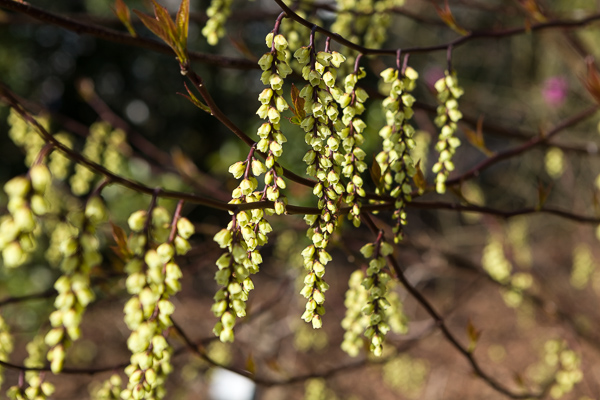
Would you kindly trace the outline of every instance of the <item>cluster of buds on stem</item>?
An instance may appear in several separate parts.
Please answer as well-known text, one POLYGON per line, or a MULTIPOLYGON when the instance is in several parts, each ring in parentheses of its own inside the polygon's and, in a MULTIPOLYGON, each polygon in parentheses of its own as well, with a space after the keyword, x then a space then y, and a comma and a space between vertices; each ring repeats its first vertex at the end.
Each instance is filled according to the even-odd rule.
POLYGON ((13 386, 8 389, 7 394, 8 398, 12 400, 45 400, 51 397, 55 390, 55 388, 53 384, 45 380, 46 373, 33 370, 34 368, 44 368, 44 357, 46 348, 43 336, 37 334, 32 341, 28 343, 26 347, 28 355, 24 362, 25 367, 32 369, 25 372, 24 375, 20 375, 18 385, 13 386))
MULTIPOLYGON (((25 151, 25 164, 28 166, 32 166, 37 158, 40 151, 46 144, 34 126, 24 119, 22 115, 11 107, 7 121, 10 127, 8 134, 11 139, 14 143, 25 151)), ((47 130, 48 130, 50 123, 49 118, 42 116, 34 117, 37 122, 47 130)))
MULTIPOLYGON (((4 320, 0 314, 0 361, 9 361, 9 356, 13 349, 13 339, 10 333, 8 324, 4 320)), ((3 368, 4 367, 0 366, 0 386, 2 385, 4 377, 3 376, 3 368)))
MULTIPOLYGON (((249 293, 254 287, 250 275, 258 272, 262 259, 258 247, 266 244, 268 240, 267 235, 272 231, 272 227, 265 218, 266 209, 256 208, 249 210, 242 210, 232 214, 232 219, 226 228, 217 233, 214 238, 221 248, 227 249, 217 261, 218 270, 215 275, 215 279, 221 287, 214 296, 215 302, 212 307, 213 314, 221 320, 215 324, 213 331, 219 337, 222 342, 230 342, 234 340, 234 327, 237 319, 246 316, 246 303, 249 293)), ((255 191, 258 185, 256 177, 265 172, 266 168, 262 162, 254 157, 255 147, 253 145, 246 160, 237 162, 231 166, 229 170, 236 179, 243 178, 233 192, 230 204, 240 204, 251 203, 264 200, 269 188, 266 184, 264 191, 255 191)))
POLYGON ((360 251, 365 258, 371 258, 367 269, 366 276, 362 283, 364 287, 368 292, 367 301, 366 305, 362 308, 362 313, 370 318, 364 334, 370 342, 370 349, 375 356, 381 356, 383 351, 383 344, 385 336, 390 329, 388 318, 386 311, 391 305, 387 298, 387 284, 390 279, 389 274, 383 269, 386 265, 386 261, 385 257, 393 253, 393 247, 384 240, 382 232, 374 243, 370 243, 362 247, 360 251))
POLYGON ((56 281, 54 286, 58 293, 54 304, 56 309, 50 316, 50 321, 52 328, 45 337, 46 344, 50 347, 47 357, 50 362, 53 373, 57 373, 61 371, 65 359, 67 347, 81 336, 80 325, 83 314, 86 308, 95 298, 94 294, 90 287, 90 273, 92 268, 100 264, 102 260, 99 250, 99 242, 96 234, 96 227, 107 219, 107 212, 101 197, 93 195, 87 202, 84 213, 79 212, 72 216, 71 223, 76 234, 64 241, 60 248, 63 258, 60 266, 62 273, 61 277, 56 281))
MULTIPOLYGON (((283 151, 283 145, 287 140, 281 131, 281 113, 290 108, 283 96, 283 80, 291 73, 291 69, 287 61, 288 55, 287 49, 288 45, 287 41, 283 35, 277 33, 281 19, 280 16, 273 31, 267 35, 266 42, 271 51, 263 55, 259 61, 259 65, 263 71, 261 78, 263 83, 270 87, 263 90, 259 96, 261 105, 257 112, 260 118, 268 120, 258 128, 259 140, 255 148, 266 155, 265 165, 267 170, 265 177, 265 185, 262 200, 275 201, 275 212, 279 215, 285 211, 286 197, 279 192, 287 186, 282 176, 282 168, 276 163, 283 151)), ((256 171, 255 176, 261 175, 265 171, 256 171)))
POLYGON ((342 54, 329 50, 329 38, 327 42, 325 51, 316 51, 314 45, 314 31, 309 46, 298 49, 294 55, 302 67, 302 76, 308 82, 299 93, 304 100, 304 108, 305 116, 300 125, 306 133, 305 141, 311 148, 303 159, 308 164, 307 173, 318 180, 312 192, 318 197, 318 207, 322 213, 318 215, 307 215, 305 219, 309 226, 307 235, 313 243, 303 251, 304 263, 307 273, 301 293, 307 299, 306 310, 302 317, 307 322, 312 322, 314 328, 319 328, 322 324, 324 293, 329 287, 323 280, 326 264, 332 259, 325 249, 337 223, 338 210, 344 194, 345 188, 341 181, 341 167, 345 160, 340 148, 342 141, 340 133, 346 127, 339 116, 338 107, 334 100, 342 96, 343 92, 335 86, 337 70, 345 59, 342 54))
POLYGON ((460 146, 460 140, 454 136, 457 129, 457 122, 462 118, 462 114, 458 108, 458 99, 464 94, 463 89, 459 86, 455 72, 446 71, 445 76, 436 82, 434 86, 438 93, 437 98, 441 104, 437 109, 437 116, 433 122, 441 129, 435 149, 440 153, 437 161, 431 170, 436 174, 436 191, 441 194, 445 192, 446 188, 446 181, 450 172, 454 170, 454 164, 452 160, 457 148, 460 146))
POLYGON ((332 92, 336 100, 342 108, 342 121, 346 127, 339 134, 342 141, 342 145, 345 152, 344 161, 342 164, 342 173, 349 181, 346 187, 346 194, 344 201, 352 207, 348 217, 357 228, 360 224, 360 204, 357 200, 357 196, 362 197, 366 194, 363 188, 363 180, 360 174, 367 169, 367 164, 363 161, 366 154, 360 147, 364 142, 364 138, 362 134, 366 127, 365 123, 359 116, 365 111, 364 103, 368 97, 366 91, 360 87, 356 87, 358 80, 365 77, 366 73, 362 67, 361 68, 346 76, 344 83, 344 93, 341 95, 337 95, 337 90, 332 92))
POLYGON ((36 218, 47 213, 49 206, 45 197, 45 192, 51 184, 51 175, 47 167, 42 164, 34 164, 27 175, 13 178, 4 185, 4 190, 8 196, 8 207, 9 214, 0 218, 0 248, 5 267, 14 268, 20 266, 27 261, 29 253, 34 250, 36 245, 35 233, 37 225, 36 218))
POLYGON ((91 387, 91 400, 121 400, 121 390, 122 381, 121 377, 117 374, 113 374, 110 378, 105 381, 101 383, 95 384, 91 387))
POLYGON ((231 12, 231 6, 232 0, 212 0, 209 7, 206 12, 209 19, 207 21, 201 32, 203 36, 205 36, 209 44, 214 46, 218 43, 219 39, 225 35, 225 24, 231 12))
POLYGON ((397 69, 389 68, 383 71, 381 75, 385 83, 391 84, 389 96, 383 102, 386 118, 386 125, 380 130, 379 134, 383 139, 383 150, 375 157, 381 169, 381 182, 377 191, 390 190, 391 196, 395 198, 394 225, 395 243, 403 238, 403 227, 406 223, 406 204, 411 201, 411 178, 415 175, 416 171, 410 152, 416 146, 413 137, 415 131, 409 122, 413 115, 412 105, 416 99, 409 93, 415 88, 418 73, 413 69, 409 67, 402 72, 397 69))
POLYGON ((184 255, 191 249, 188 239, 194 232, 194 228, 188 219, 179 217, 181 202, 172 220, 167 210, 162 207, 154 207, 154 201, 149 211, 137 211, 130 216, 128 223, 132 233, 128 245, 131 256, 125 268, 128 275, 126 283, 127 289, 132 296, 124 306, 125 322, 132 332, 127 342, 128 347, 132 353, 130 364, 124 371, 129 378, 127 388, 120 394, 123 399, 146 399, 163 398, 165 394, 164 384, 166 377, 172 370, 170 362, 172 350, 166 339, 172 322, 170 317, 175 308, 169 297, 180 291, 182 273, 174 258, 177 255, 184 255), (169 233, 164 237, 165 230, 169 233))

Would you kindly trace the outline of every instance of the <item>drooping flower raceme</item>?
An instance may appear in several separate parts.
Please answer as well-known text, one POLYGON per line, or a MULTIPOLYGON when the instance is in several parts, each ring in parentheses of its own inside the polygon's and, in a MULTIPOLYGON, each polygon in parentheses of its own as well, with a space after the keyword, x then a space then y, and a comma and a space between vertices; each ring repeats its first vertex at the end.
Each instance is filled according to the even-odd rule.
POLYGON ((435 147, 439 154, 438 162, 434 164, 432 171, 437 174, 435 179, 436 185, 436 191, 441 194, 445 192, 446 188, 446 181, 450 172, 454 170, 454 164, 452 160, 457 148, 460 146, 460 140, 454 136, 457 128, 457 122, 462 118, 462 114, 458 108, 458 99, 464 94, 463 90, 458 84, 455 72, 446 71, 445 76, 436 82, 434 86, 438 93, 437 98, 441 104, 437 109, 437 116, 434 121, 437 126, 441 128, 437 143, 435 147))
POLYGON ((96 227, 107 219, 107 212, 102 199, 98 196, 92 196, 87 202, 84 212, 73 213, 70 219, 75 234, 63 242, 60 249, 63 257, 61 264, 62 275, 56 282, 54 286, 58 293, 54 304, 56 309, 49 317, 52 328, 45 337, 46 344, 50 347, 47 357, 51 364, 51 368, 54 373, 61 372, 66 354, 66 350, 72 342, 80 337, 80 325, 83 314, 86 308, 95 298, 90 286, 90 274, 92 269, 101 263, 102 257, 99 251, 99 241, 96 235, 96 227))
POLYGON ((364 160, 366 153, 360 147, 364 142, 364 138, 362 134, 366 127, 365 123, 359 116, 366 110, 363 104, 368 97, 366 91, 360 87, 356 87, 358 80, 363 78, 367 75, 362 67, 359 70, 347 76, 344 81, 344 94, 338 95, 337 91, 333 91, 333 95, 342 108, 342 121, 346 127, 340 133, 343 148, 345 153, 342 165, 342 173, 349 181, 346 187, 346 193, 344 200, 351 208, 348 217, 357 228, 360 224, 360 203, 357 197, 363 197, 365 194, 361 173, 368 169, 364 160))
POLYGON ((164 384, 166 377, 172 370, 170 362, 172 350, 166 339, 169 328, 173 325, 170 317, 175 307, 169 298, 180 290, 182 273, 174 258, 177 255, 184 255, 191 247, 187 239, 194 233, 193 225, 186 219, 176 216, 172 220, 167 210, 162 207, 153 207, 150 211, 140 210, 130 216, 128 223, 132 233, 127 244, 130 257, 125 267, 128 277, 126 281, 127 290, 132 296, 124 307, 125 321, 131 333, 126 343, 131 352, 130 365, 124 369, 128 379, 127 388, 121 392, 122 399, 159 399, 165 396, 164 384))
POLYGON ((381 181, 377 191, 390 190, 390 195, 395 198, 394 215, 395 225, 393 229, 395 236, 394 240, 397 242, 403 238, 403 227, 406 223, 406 204, 411 201, 411 178, 417 173, 410 153, 415 146, 413 137, 415 130, 409 122, 413 115, 412 106, 415 100, 410 93, 414 88, 419 74, 409 66, 402 75, 397 69, 389 68, 383 71, 381 75, 385 83, 391 84, 389 96, 383 102, 386 118, 386 125, 380 130, 379 134, 383 139, 383 150, 376 157, 381 173, 381 181))
POLYGON ((304 100, 305 117, 301 122, 301 126, 305 132, 305 141, 311 148, 304 157, 307 166, 307 173, 318 180, 312 192, 318 197, 318 207, 322 213, 318 215, 307 215, 305 219, 309 226, 307 234, 313 243, 302 252, 307 273, 301 293, 307 300, 306 309, 302 317, 307 322, 312 322, 313 327, 318 328, 322 325, 321 316, 324 312, 323 304, 325 299, 324 293, 329 287, 323 279, 325 266, 332 258, 326 250, 329 239, 337 224, 338 212, 345 188, 341 181, 341 167, 345 159, 340 147, 342 142, 340 134, 345 127, 339 115, 339 110, 333 98, 341 96, 343 92, 335 86, 337 70, 345 59, 340 53, 328 51, 317 52, 313 46, 314 36, 312 36, 311 45, 298 49, 294 55, 302 67, 302 77, 308 82, 299 93, 304 100))
POLYGON ((27 175, 13 178, 4 185, 4 190, 8 196, 8 207, 9 214, 0 218, 0 248, 4 265, 9 268, 19 267, 26 262, 36 246, 36 228, 38 224, 37 218, 46 214, 49 208, 45 195, 46 191, 51 184, 51 176, 47 167, 42 164, 34 164, 27 175))
MULTIPOLYGON (((287 140, 281 131, 281 113, 289 108, 287 103, 283 96, 283 80, 291 73, 291 69, 287 61, 288 53, 287 49, 288 43, 283 35, 272 32, 267 35, 266 42, 271 51, 263 55, 259 61, 259 65, 263 71, 261 78, 262 82, 270 87, 263 90, 259 96, 261 105, 257 112, 260 117, 267 120, 258 130, 259 141, 256 148, 267 156, 264 164, 268 170, 265 175, 265 186, 262 199, 275 202, 275 212, 280 215, 284 212, 287 199, 279 192, 286 187, 281 168, 276 162, 283 152, 283 145, 287 140)), ((258 176, 266 171, 255 170, 253 175, 258 176)))
POLYGON ((368 292, 367 304, 363 307, 362 312, 369 317, 369 324, 365 331, 365 335, 370 342, 370 349, 375 356, 381 356, 383 351, 383 345, 384 337, 390 329, 387 319, 386 310, 391 306, 386 297, 387 293, 387 283, 391 277, 383 270, 386 265, 385 257, 389 255, 393 252, 392 246, 383 240, 381 235, 375 243, 365 245, 361 248, 361 252, 365 258, 371 258, 365 279, 362 284, 368 292))

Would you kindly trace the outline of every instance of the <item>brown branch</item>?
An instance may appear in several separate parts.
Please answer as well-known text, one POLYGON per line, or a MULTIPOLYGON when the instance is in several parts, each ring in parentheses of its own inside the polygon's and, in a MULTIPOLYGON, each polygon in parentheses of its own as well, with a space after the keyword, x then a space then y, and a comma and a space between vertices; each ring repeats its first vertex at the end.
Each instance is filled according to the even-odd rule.
POLYGON ((521 145, 516 147, 499 153, 483 161, 460 176, 450 179, 446 183, 446 185, 455 185, 474 177, 478 176, 482 171, 499 162, 516 156, 521 154, 542 143, 544 143, 564 130, 579 123, 595 114, 599 108, 597 104, 582 111, 568 119, 560 123, 547 133, 533 138, 521 145))
POLYGON ((408 204, 408 207, 419 209, 448 210, 466 212, 473 212, 498 216, 505 218, 509 218, 522 215, 541 213, 542 214, 549 214, 561 217, 567 219, 579 222, 594 224, 600 223, 600 217, 596 217, 580 215, 559 209, 550 207, 530 208, 526 208, 510 211, 505 211, 485 206, 467 205, 455 203, 439 202, 419 202, 414 201, 408 204))
MULTIPOLYGON (((2 8, 21 13, 47 24, 58 26, 78 34, 83 34, 129 46, 139 47, 149 49, 163 54, 174 55, 174 53, 170 47, 163 43, 151 39, 140 37, 134 37, 126 33, 87 22, 82 22, 43 10, 28 3, 23 3, 12 0, 0 0, 0 8, 2 8)), ((194 60, 211 65, 215 65, 224 68, 247 69, 257 69, 260 67, 253 61, 197 52, 189 52, 189 57, 194 60)))
MULTIPOLYGON (((55 148, 64 153, 74 161, 83 165, 102 175, 111 183, 115 183, 133 190, 153 196, 175 199, 226 211, 238 211, 262 208, 274 208, 274 201, 264 201, 242 204, 231 204, 196 194, 152 188, 114 173, 66 146, 56 139, 27 112, 6 86, 0 83, 0 96, 27 121, 35 127, 45 141, 52 144, 55 148)), ((581 222, 598 223, 598 218, 577 215, 563 210, 548 208, 535 209, 531 208, 513 211, 504 211, 486 207, 468 206, 456 204, 439 202, 432 203, 422 202, 410 202, 407 207, 426 209, 448 209, 460 211, 468 211, 492 214, 505 217, 542 212, 551 214, 581 222)), ((543 138, 533 138, 534 144, 526 143, 518 148, 525 146, 531 147, 540 141, 549 138, 563 129, 579 121, 582 117, 591 115, 598 109, 594 107, 561 124, 543 138)), ((305 207, 289 205, 285 208, 288 214, 318 214, 322 211, 315 207, 305 207)), ((393 201, 380 204, 363 206, 362 211, 391 210, 394 206, 393 201)), ((207 92, 205 100, 210 100, 218 113, 222 114, 207 92)), ((350 207, 345 207, 340 210, 341 215, 349 213, 350 207)), ((223 115, 228 123, 234 124, 223 115)), ((207 91, 202 84, 201 89, 207 91)), ((243 134, 238 128, 233 125, 239 132, 243 134)), ((385 197, 379 199, 385 201, 385 197)), ((496 158, 492 157, 488 161, 496 158)))
MULTIPOLYGON (((456 48, 470 41, 477 39, 496 39, 525 33, 553 28, 572 28, 583 27, 600 19, 600 14, 595 14, 579 20, 558 20, 536 24, 526 27, 522 27, 503 30, 491 31, 474 31, 445 44, 431 46, 417 47, 411 47, 402 49, 403 54, 427 53, 437 51, 445 51, 450 47, 456 48)), ((355 50, 365 55, 390 55, 395 56, 398 49, 380 49, 361 46, 344 38, 340 35, 332 32, 320 26, 314 24, 303 18, 297 14, 281 0, 274 0, 287 15, 290 18, 310 29, 315 28, 317 32, 324 34, 345 47, 355 50)))
POLYGON ((28 301, 48 298, 53 296, 57 293, 55 289, 50 289, 43 292, 28 295, 20 296, 13 296, 7 297, 1 300, 0 301, 0 307, 10 304, 19 303, 28 301))
MULTIPOLYGON (((461 344, 453 333, 449 330, 443 317, 436 311, 431 303, 409 282, 394 256, 392 254, 386 257, 388 263, 396 274, 398 279, 415 300, 422 306, 434 321, 446 339, 469 363, 477 375, 493 389, 513 399, 540 398, 545 395, 545 390, 538 393, 515 393, 494 379, 484 371, 474 357, 473 353, 461 344)), ((378 235, 380 231, 368 215, 362 214, 361 218, 370 229, 374 235, 378 235)))

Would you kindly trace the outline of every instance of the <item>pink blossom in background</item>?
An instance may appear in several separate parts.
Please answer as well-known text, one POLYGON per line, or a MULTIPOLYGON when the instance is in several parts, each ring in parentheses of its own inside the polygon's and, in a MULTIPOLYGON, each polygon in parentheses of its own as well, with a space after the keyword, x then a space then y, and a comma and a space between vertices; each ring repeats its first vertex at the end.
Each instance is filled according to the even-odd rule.
POLYGON ((553 77, 548 79, 544 82, 544 86, 542 90, 542 95, 545 102, 549 105, 553 107, 557 107, 561 106, 564 102, 566 98, 567 94, 568 86, 566 79, 562 77, 553 77))

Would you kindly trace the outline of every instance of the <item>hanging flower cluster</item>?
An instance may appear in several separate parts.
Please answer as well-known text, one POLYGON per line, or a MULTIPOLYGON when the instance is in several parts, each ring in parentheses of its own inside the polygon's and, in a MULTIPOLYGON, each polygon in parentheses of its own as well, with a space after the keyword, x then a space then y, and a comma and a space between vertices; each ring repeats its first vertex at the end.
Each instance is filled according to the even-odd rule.
MULTIPOLYGON (((53 384, 45 380, 45 373, 33 370, 30 370, 25 373, 25 381, 8 389, 7 394, 8 398, 12 400, 45 400, 51 397, 55 390, 55 388, 53 384)), ((27 344, 26 348, 28 355, 24 362, 24 366, 31 369, 40 368, 44 368, 44 360, 46 351, 46 347, 44 343, 44 339, 42 335, 36 335, 32 341, 27 344)))
MULTIPOLYGON (((14 143, 25 151, 25 164, 30 167, 35 162, 41 149, 44 147, 45 143, 38 133, 36 129, 18 113, 15 109, 11 108, 7 121, 9 125, 8 135, 14 143)), ((50 122, 48 118, 44 116, 37 116, 33 118, 48 131, 50 122)))
POLYGON ((351 275, 348 282, 348 289, 346 292, 344 304, 346 308, 345 317, 340 324, 345 331, 343 341, 341 345, 341 349, 351 356, 356 357, 362 348, 363 342, 361 337, 368 323, 369 317, 362 313, 362 309, 368 301, 368 292, 362 284, 364 280, 365 276, 362 270, 356 270, 351 275))
POLYGON ((4 190, 8 196, 8 207, 9 214, 4 216, 0 220, 0 248, 4 265, 9 268, 19 267, 27 261, 29 254, 36 248, 36 217, 42 216, 46 214, 49 206, 45 198, 45 193, 51 182, 51 176, 47 167, 43 164, 34 164, 27 175, 13 178, 4 185, 4 190))
POLYGON ((363 161, 366 154, 360 147, 364 142, 364 138, 362 134, 366 127, 364 121, 359 117, 365 110, 364 103, 367 99, 368 95, 364 89, 356 87, 358 80, 363 78, 367 75, 363 67, 346 76, 344 83, 344 94, 340 95, 335 90, 333 93, 342 108, 342 121, 346 127, 340 132, 340 136, 345 154, 344 162, 342 164, 342 173, 349 181, 346 187, 346 195, 343 200, 352 207, 348 216, 356 228, 360 225, 360 203, 357 198, 366 195, 363 186, 363 180, 360 174, 367 169, 367 164, 363 161))
MULTIPOLYGON (((243 210, 232 214, 232 219, 226 228, 217 233, 214 238, 220 247, 226 250, 216 262, 219 269, 215 275, 215 279, 222 288, 215 294, 212 311, 220 320, 214 327, 213 332, 224 342, 235 340, 233 330, 237 317, 241 318, 246 315, 246 303, 249 293, 254 287, 250 275, 258 272, 262 259, 258 247, 268 243, 267 234, 272 231, 272 227, 264 217, 267 211, 260 209, 253 209, 247 211, 243 210)), ((229 170, 236 179, 243 178, 238 186, 233 191, 231 204, 253 203, 265 199, 268 188, 262 191, 256 191, 258 184, 256 177, 267 171, 265 165, 254 156, 256 146, 252 146, 246 160, 238 162, 232 165, 229 170)))
POLYGON ((458 81, 455 72, 446 71, 445 76, 436 82, 434 86, 438 93, 437 98, 441 104, 437 109, 437 116, 434 121, 437 126, 441 129, 438 141, 435 147, 439 154, 438 162, 434 164, 432 171, 437 174, 435 179, 436 185, 436 191, 441 194, 445 192, 446 188, 446 181, 450 172, 454 170, 454 164, 452 160, 457 148, 460 146, 460 140, 454 136, 457 129, 457 122, 462 118, 462 114, 458 108, 458 100, 464 92, 462 88, 458 85, 458 81))
POLYGON ((372 258, 367 269, 366 276, 362 283, 364 287, 368 292, 367 304, 362 308, 362 313, 369 317, 369 322, 364 334, 370 342, 370 349, 375 356, 381 356, 383 351, 383 344, 385 336, 390 329, 386 310, 391 306, 387 298, 387 284, 390 279, 389 274, 383 269, 386 265, 385 257, 393 253, 393 247, 384 240, 382 233, 380 233, 376 241, 366 245, 360 250, 365 258, 372 258))
POLYGON ((112 376, 101 384, 93 385, 90 390, 92 400, 117 400, 121 399, 121 390, 122 380, 119 374, 113 374, 112 376))
POLYGON ((231 6, 232 0, 212 0, 210 5, 206 12, 206 13, 209 18, 201 32, 203 36, 207 37, 207 42, 211 45, 216 45, 221 37, 225 36, 225 24, 231 12, 231 6))
POLYGON ((409 93, 415 89, 418 73, 408 66, 402 74, 398 69, 389 68, 383 71, 381 75, 385 83, 391 84, 389 96, 383 102, 386 118, 386 125, 380 130, 379 134, 383 139, 383 150, 377 155, 376 159, 380 167, 382 180, 380 187, 390 191, 390 195, 395 198, 394 215, 395 225, 393 229, 395 234, 395 243, 403 239, 403 227, 406 223, 406 204, 411 201, 411 178, 415 175, 416 171, 410 152, 415 146, 413 136, 415 131, 409 122, 413 115, 412 105, 416 99, 409 93))
POLYGON ((324 312, 322 305, 325 299, 324 294, 328 287, 323 278, 325 266, 332 258, 325 249, 337 223, 337 215, 345 188, 341 180, 341 167, 345 159, 339 148, 342 142, 340 134, 345 127, 339 115, 339 110, 334 100, 342 94, 341 90, 335 87, 337 70, 345 59, 342 54, 329 50, 329 40, 327 41, 326 50, 317 52, 314 46, 314 32, 312 33, 310 46, 302 47, 295 52, 294 56, 302 67, 302 76, 308 82, 299 93, 304 100, 305 117, 301 122, 301 126, 306 133, 305 140, 311 148, 304 157, 307 166, 307 173, 318 180, 312 192, 318 197, 318 207, 321 211, 321 215, 307 215, 305 219, 309 226, 307 234, 313 243, 302 252, 305 267, 308 271, 301 294, 307 299, 306 310, 301 317, 307 322, 312 322, 314 328, 319 328, 322 324, 321 316, 324 312))
POLYGON ((127 244, 127 250, 131 256, 125 267, 128 277, 126 281, 127 290, 132 296, 124 307, 125 321, 131 332, 127 344, 132 354, 129 366, 124 369, 129 378, 127 388, 120 394, 123 399, 146 399, 163 398, 165 394, 164 384, 166 377, 172 370, 170 362, 172 350, 166 339, 169 329, 172 325, 170 317, 175 308, 169 297, 181 290, 180 280, 182 273, 174 259, 175 255, 185 255, 191 247, 187 239, 195 232, 190 220, 179 218, 178 213, 172 220, 167 210, 162 207, 154 207, 154 201, 149 211, 141 210, 133 213, 127 221, 132 232, 127 244))
POLYGON ((50 321, 52 328, 45 337, 46 344, 50 347, 47 357, 51 364, 51 368, 54 373, 61 372, 65 358, 67 347, 81 336, 80 325, 82 316, 86 308, 95 298, 94 294, 90 287, 90 270, 101 263, 102 257, 99 251, 99 243, 96 233, 96 226, 107 219, 107 211, 103 202, 99 196, 93 196, 87 202, 84 213, 78 213, 70 219, 77 233, 63 242, 60 247, 63 258, 60 266, 63 274, 56 282, 54 286, 58 293, 54 304, 56 309, 50 316, 50 321))
MULTIPOLYGON (((9 356, 13 349, 13 339, 10 333, 9 327, 0 314, 0 361, 9 361, 9 356)), ((0 365, 0 387, 4 380, 4 368, 0 365)))
MULTIPOLYGON (((259 65, 263 71, 261 78, 262 82, 270 87, 263 90, 259 96, 261 105, 257 112, 260 117, 267 120, 258 130, 259 141, 256 148, 266 155, 265 165, 268 170, 265 176, 265 186, 262 198, 275 202, 275 211, 278 215, 284 212, 287 199, 280 193, 280 189, 284 189, 286 185, 282 175, 282 169, 276 162, 283 152, 283 145, 287 140, 281 131, 281 113, 289 108, 287 103, 283 96, 283 80, 292 72, 287 60, 287 49, 288 43, 283 35, 277 34, 278 24, 272 33, 268 34, 266 40, 267 46, 271 48, 270 52, 263 55, 259 61, 259 65)), ((255 176, 261 175, 264 171, 257 170, 255 176)))
MULTIPOLYGON (((370 301, 370 291, 367 289, 368 281, 363 270, 355 270, 350 277, 344 303, 346 307, 346 314, 340 325, 345 329, 343 341, 341 345, 342 350, 351 356, 356 357, 364 347, 362 335, 367 333, 366 330, 371 324, 371 316, 364 312, 371 310, 367 306, 370 301)), ((408 331, 407 318, 403 311, 403 303, 398 294, 395 290, 398 285, 397 281, 389 279, 386 285, 385 300, 390 304, 384 311, 385 314, 383 319, 390 327, 393 332, 403 334, 408 331)), ((365 251, 370 251, 368 247, 365 251)))

